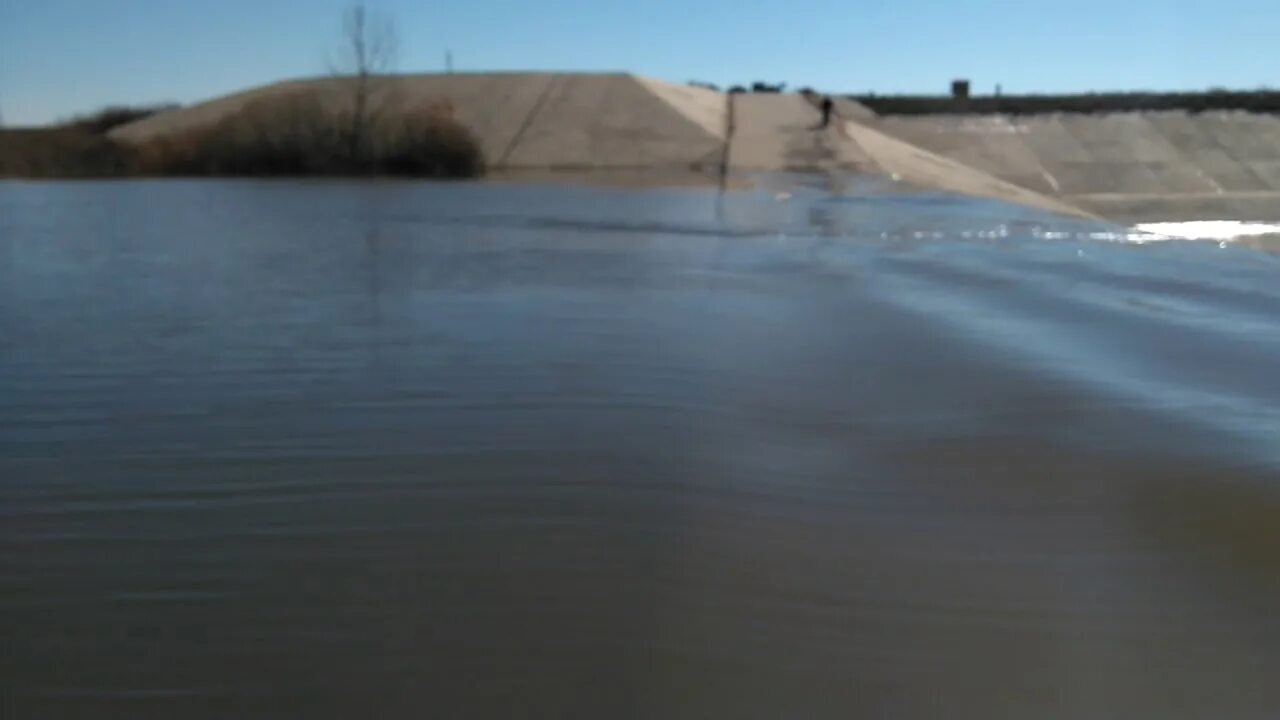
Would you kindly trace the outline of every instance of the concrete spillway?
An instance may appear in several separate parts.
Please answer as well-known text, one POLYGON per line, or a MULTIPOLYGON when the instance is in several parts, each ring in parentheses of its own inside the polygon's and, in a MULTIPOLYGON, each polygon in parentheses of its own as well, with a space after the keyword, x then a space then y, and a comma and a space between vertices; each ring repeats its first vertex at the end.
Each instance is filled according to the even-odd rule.
POLYGON ((730 96, 733 130, 729 145, 728 165, 730 172, 738 174, 772 170, 850 172, 879 176, 916 187, 1008 201, 1070 215, 1087 214, 1067 204, 895 138, 863 122, 847 119, 851 115, 856 116, 856 109, 846 107, 828 129, 820 128, 821 114, 808 99, 798 95, 771 94, 749 95, 730 96))
MULTIPOLYGON (((548 173, 645 173, 659 177, 686 175, 708 183, 767 171, 852 172, 879 176, 913 186, 1003 200, 1068 214, 1091 214, 1123 220, 1272 219, 1280 202, 1280 119, 1244 113, 1081 115, 1042 116, 1014 119, 996 116, 879 117, 858 103, 839 101, 837 122, 822 130, 819 111, 803 96, 779 94, 730 95, 623 74, 506 73, 402 76, 378 79, 387 107, 407 110, 442 104, 475 133, 492 171, 499 176, 548 173)), ((305 92, 336 108, 350 101, 349 79, 324 78, 275 84, 160 114, 116 129, 114 138, 137 142, 214 123, 253 103, 305 92)))

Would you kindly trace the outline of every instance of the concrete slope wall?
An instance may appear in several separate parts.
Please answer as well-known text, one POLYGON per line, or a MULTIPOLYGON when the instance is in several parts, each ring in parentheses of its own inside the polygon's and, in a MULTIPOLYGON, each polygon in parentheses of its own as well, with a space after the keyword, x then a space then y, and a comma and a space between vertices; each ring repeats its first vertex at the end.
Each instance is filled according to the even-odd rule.
POLYGON ((922 149, 860 123, 845 121, 844 132, 892 179, 919 187, 1019 204, 1070 216, 1091 217, 1090 213, 1060 199, 1033 191, 957 161, 922 149))
MULTIPOLYGON (((393 113, 447 103, 456 118, 474 132, 490 165, 497 170, 509 169, 675 168, 713 172, 721 166, 725 144, 725 99, 720 93, 635 78, 625 74, 500 74, 395 76, 376 80, 376 96, 393 113)), ((353 81, 337 77, 277 84, 160 114, 116 129, 112 136, 137 143, 156 136, 187 131, 217 122, 259 100, 280 99, 296 94, 317 98, 326 106, 337 110, 350 107, 353 81)))
POLYGON ((192 105, 162 112, 134 122, 115 128, 108 134, 115 139, 130 142, 140 142, 164 135, 186 131, 215 123, 257 101, 289 96, 295 93, 323 93, 332 81, 311 79, 281 82, 228 95, 192 105))
MULTIPOLYGON (((835 114, 847 120, 851 120, 863 122, 877 119, 877 114, 862 103, 846 98, 832 97, 835 114)), ((820 99, 815 96, 814 103, 820 99)))
MULTIPOLYGON (((444 105, 475 134, 492 169, 500 175, 570 172, 609 173, 637 170, 657 178, 682 179, 681 174, 711 181, 760 172, 786 171, 878 174, 924 188, 971 194, 1031 205, 1059 212, 1076 213, 1073 208, 963 164, 920 149, 851 120, 838 119, 827 128, 820 128, 821 114, 810 99, 794 94, 726 94, 620 74, 503 73, 466 75, 419 75, 376 79, 377 101, 386 113, 408 112, 444 105)), ((116 138, 135 141, 192 130, 218 121, 259 100, 306 96, 334 110, 349 109, 353 95, 352 79, 323 78, 276 84, 151 117, 115 130, 116 138)), ((840 111, 866 119, 865 109, 844 104, 840 111)))
MULTIPOLYGON (((427 75, 378 78, 373 83, 375 101, 400 111, 430 107, 433 103, 448 102, 459 120, 474 131, 488 159, 506 151, 542 95, 557 76, 552 74, 523 73, 464 76, 427 75)), ((113 130, 112 137, 137 143, 161 135, 186 132, 215 123, 259 101, 283 100, 295 95, 318 99, 324 106, 334 110, 348 110, 352 103, 353 85, 351 80, 342 78, 322 78, 280 83, 159 114, 113 130)))
POLYGON ((1089 208, 1100 214, 1127 219, 1178 219, 1211 217, 1225 219, 1274 219, 1280 215, 1280 118, 1239 112, 1189 114, 1170 112, 1099 115, 1053 115, 1012 118, 997 116, 886 117, 869 124, 889 134, 1031 190, 1059 196, 1064 202, 1089 208))
POLYGON ((557 80, 554 74, 497 74, 470 76, 412 76, 399 79, 393 90, 399 103, 411 107, 416 104, 426 106, 434 102, 447 102, 458 120, 472 131, 480 143, 484 155, 489 162, 494 162, 513 146, 530 116, 536 109, 541 99, 557 80))
MULTIPOLYGON (((839 117, 829 128, 819 128, 821 115, 812 98, 791 94, 725 94, 621 74, 545 73, 394 76, 376 79, 376 93, 386 112, 410 112, 444 105, 476 135, 491 168, 498 174, 641 171, 655 177, 705 182, 764 171, 851 172, 881 175, 920 187, 994 198, 1072 214, 1080 206, 1124 214, 1124 202, 1143 197, 1148 206, 1167 196, 1216 198, 1234 192, 1256 204, 1280 187, 1280 120, 1239 115, 1198 116, 1047 117, 1013 121, 998 117, 876 118, 854 103, 838 102, 839 117)), ((351 106, 352 79, 323 78, 275 84, 164 113, 118 128, 112 136, 137 142, 213 124, 258 100, 304 95, 338 111, 351 106)))
POLYGON ((728 129, 728 98, 725 94, 705 88, 674 84, 633 75, 633 79, 687 119, 700 127, 707 133, 724 140, 728 129))
POLYGON ((725 146, 724 121, 707 110, 699 94, 684 98, 662 88, 656 93, 654 82, 643 83, 630 75, 606 76, 565 76, 556 77, 526 120, 524 128, 507 153, 493 160, 496 168, 587 169, 642 168, 712 171, 720 167, 725 146))

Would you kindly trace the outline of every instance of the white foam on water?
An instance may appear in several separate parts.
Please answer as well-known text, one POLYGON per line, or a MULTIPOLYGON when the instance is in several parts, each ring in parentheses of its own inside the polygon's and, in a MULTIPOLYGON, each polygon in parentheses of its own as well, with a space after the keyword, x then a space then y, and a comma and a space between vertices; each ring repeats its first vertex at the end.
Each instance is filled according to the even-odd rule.
POLYGON ((1276 234, 1280 234, 1280 224, 1223 220, 1210 221, 1169 222, 1145 223, 1134 226, 1134 242, 1144 242, 1174 240, 1210 240, 1222 242, 1229 242, 1240 238, 1276 234))

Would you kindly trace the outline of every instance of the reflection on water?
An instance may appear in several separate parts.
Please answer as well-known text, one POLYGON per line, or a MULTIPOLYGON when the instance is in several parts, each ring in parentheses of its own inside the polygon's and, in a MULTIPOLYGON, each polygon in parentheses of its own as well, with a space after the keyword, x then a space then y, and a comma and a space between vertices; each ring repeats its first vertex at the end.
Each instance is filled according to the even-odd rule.
POLYGON ((1280 263, 1274 255, 1209 243, 1116 244, 1123 230, 1075 223, 991 203, 803 188, 782 199, 772 193, 324 183, 93 183, 0 186, 0 627, 0 692, 15 717, 470 717, 1273 718, 1280 695, 1280 263))

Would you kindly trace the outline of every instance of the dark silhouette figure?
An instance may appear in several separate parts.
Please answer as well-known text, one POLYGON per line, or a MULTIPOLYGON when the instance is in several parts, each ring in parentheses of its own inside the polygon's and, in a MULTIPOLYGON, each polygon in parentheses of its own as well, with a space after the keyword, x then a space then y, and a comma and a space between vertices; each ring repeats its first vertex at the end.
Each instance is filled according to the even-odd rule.
POLYGON ((824 96, 821 104, 822 116, 822 127, 825 128, 829 126, 834 107, 834 104, 830 97, 824 96))

